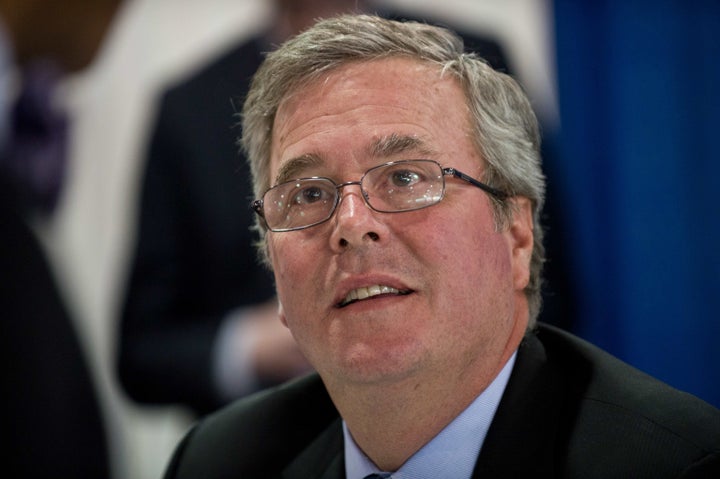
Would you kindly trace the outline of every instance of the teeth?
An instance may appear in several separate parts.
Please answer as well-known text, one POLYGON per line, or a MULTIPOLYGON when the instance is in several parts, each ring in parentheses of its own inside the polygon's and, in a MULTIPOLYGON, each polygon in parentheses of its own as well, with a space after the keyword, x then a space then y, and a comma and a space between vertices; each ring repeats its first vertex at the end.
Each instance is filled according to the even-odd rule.
POLYGON ((373 285, 371 286, 358 288, 350 291, 343 301, 342 300, 341 305, 345 305, 353 301, 358 300, 367 299, 367 298, 383 294, 400 294, 400 291, 394 288, 384 285, 373 285))

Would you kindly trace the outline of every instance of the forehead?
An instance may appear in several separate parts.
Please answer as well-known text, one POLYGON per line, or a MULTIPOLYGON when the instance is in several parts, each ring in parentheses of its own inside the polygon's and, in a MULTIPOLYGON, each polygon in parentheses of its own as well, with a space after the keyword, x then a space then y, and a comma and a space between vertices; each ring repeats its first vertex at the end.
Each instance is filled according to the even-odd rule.
POLYGON ((351 63, 331 71, 294 92, 281 102, 273 127, 271 158, 271 173, 274 177, 284 162, 300 158, 314 158, 314 165, 329 161, 328 157, 373 161, 374 157, 406 153, 430 154, 434 151, 452 154, 452 150, 468 149, 470 124, 465 95, 457 79, 451 74, 443 75, 438 65, 412 59, 396 58, 351 63), (389 141, 395 147, 383 149, 377 146, 387 144, 389 138, 406 139, 398 142, 389 141))

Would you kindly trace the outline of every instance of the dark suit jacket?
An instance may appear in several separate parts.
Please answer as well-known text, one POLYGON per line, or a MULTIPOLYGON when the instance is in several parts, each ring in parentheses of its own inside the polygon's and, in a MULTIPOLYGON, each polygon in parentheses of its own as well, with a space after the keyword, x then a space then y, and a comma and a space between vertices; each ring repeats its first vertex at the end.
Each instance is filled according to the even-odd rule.
MULTIPOLYGON (((179 403, 187 405, 199 413, 206 413, 224 404, 212 380, 212 353, 219 325, 231 310, 268 300, 275 293, 271 276, 257 261, 253 244, 255 237, 249 229, 254 220, 250 206, 252 195, 249 168, 236 143, 241 131, 236 126, 250 79, 272 46, 260 36, 236 46, 164 95, 148 151, 143 177, 137 238, 122 314, 118 365, 120 378, 126 392, 137 401, 151 403, 179 403)), ((499 45, 494 40, 463 33, 467 47, 481 54, 497 69, 508 70, 507 62, 499 45)), ((391 18, 407 17, 388 13, 391 18)))
POLYGON ((212 352, 219 325, 230 310, 266 301, 275 294, 271 275, 257 260, 253 244, 256 236, 249 230, 254 214, 250 208, 252 193, 249 169, 236 144, 239 131, 235 127, 249 80, 263 58, 261 52, 267 49, 258 38, 237 47, 190 79, 167 92, 162 101, 159 115, 149 147, 142 186, 138 236, 122 317, 119 368, 121 382, 130 396, 139 401, 153 403, 182 403, 203 414, 225 404, 212 380, 212 352))
MULTIPOLYGON (((720 411, 692 396, 674 389, 644 374, 580 339, 553 327, 541 325, 537 333, 528 334, 519 349, 514 369, 476 464, 473 478, 563 478, 602 479, 716 478, 720 477, 720 411)), ((319 378, 313 375, 238 402, 204 420, 194 427, 179 446, 166 473, 166 479, 227 478, 342 479, 344 475, 343 442, 341 421, 319 378)))
POLYGON ((0 395, 0 430, 3 437, 3 470, 12 477, 31 478, 51 478, 100 479, 109 477, 109 463, 104 424, 95 388, 81 345, 70 316, 66 310, 40 243, 25 222, 24 210, 13 191, 14 185, 0 172, 0 363, 2 367, 3 391, 0 395))

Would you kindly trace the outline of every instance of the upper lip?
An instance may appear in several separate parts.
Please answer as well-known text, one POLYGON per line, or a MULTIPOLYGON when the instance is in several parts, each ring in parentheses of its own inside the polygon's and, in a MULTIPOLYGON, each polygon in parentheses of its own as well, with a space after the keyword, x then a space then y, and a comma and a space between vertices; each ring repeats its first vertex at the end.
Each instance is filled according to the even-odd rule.
POLYGON ((339 292, 335 299, 334 303, 336 307, 342 307, 357 299, 356 295, 359 293, 361 297, 369 291, 370 295, 389 293, 407 294, 413 290, 397 279, 386 276, 376 276, 355 277, 341 282, 338 289, 339 292), (380 287, 379 291, 376 287, 380 287))

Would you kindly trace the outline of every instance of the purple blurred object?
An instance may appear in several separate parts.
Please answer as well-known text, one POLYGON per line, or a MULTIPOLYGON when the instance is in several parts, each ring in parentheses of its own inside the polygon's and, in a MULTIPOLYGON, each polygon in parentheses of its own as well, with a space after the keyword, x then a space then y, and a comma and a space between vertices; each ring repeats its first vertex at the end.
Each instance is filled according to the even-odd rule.
POLYGON ((57 205, 65 175, 68 123, 66 116, 55 108, 52 101, 53 90, 62 74, 53 64, 46 62, 38 62, 23 70, 22 89, 13 109, 7 148, 4 154, 0 155, 0 168, 4 169, 16 184, 22 201, 32 210, 47 214, 51 213, 57 205))

